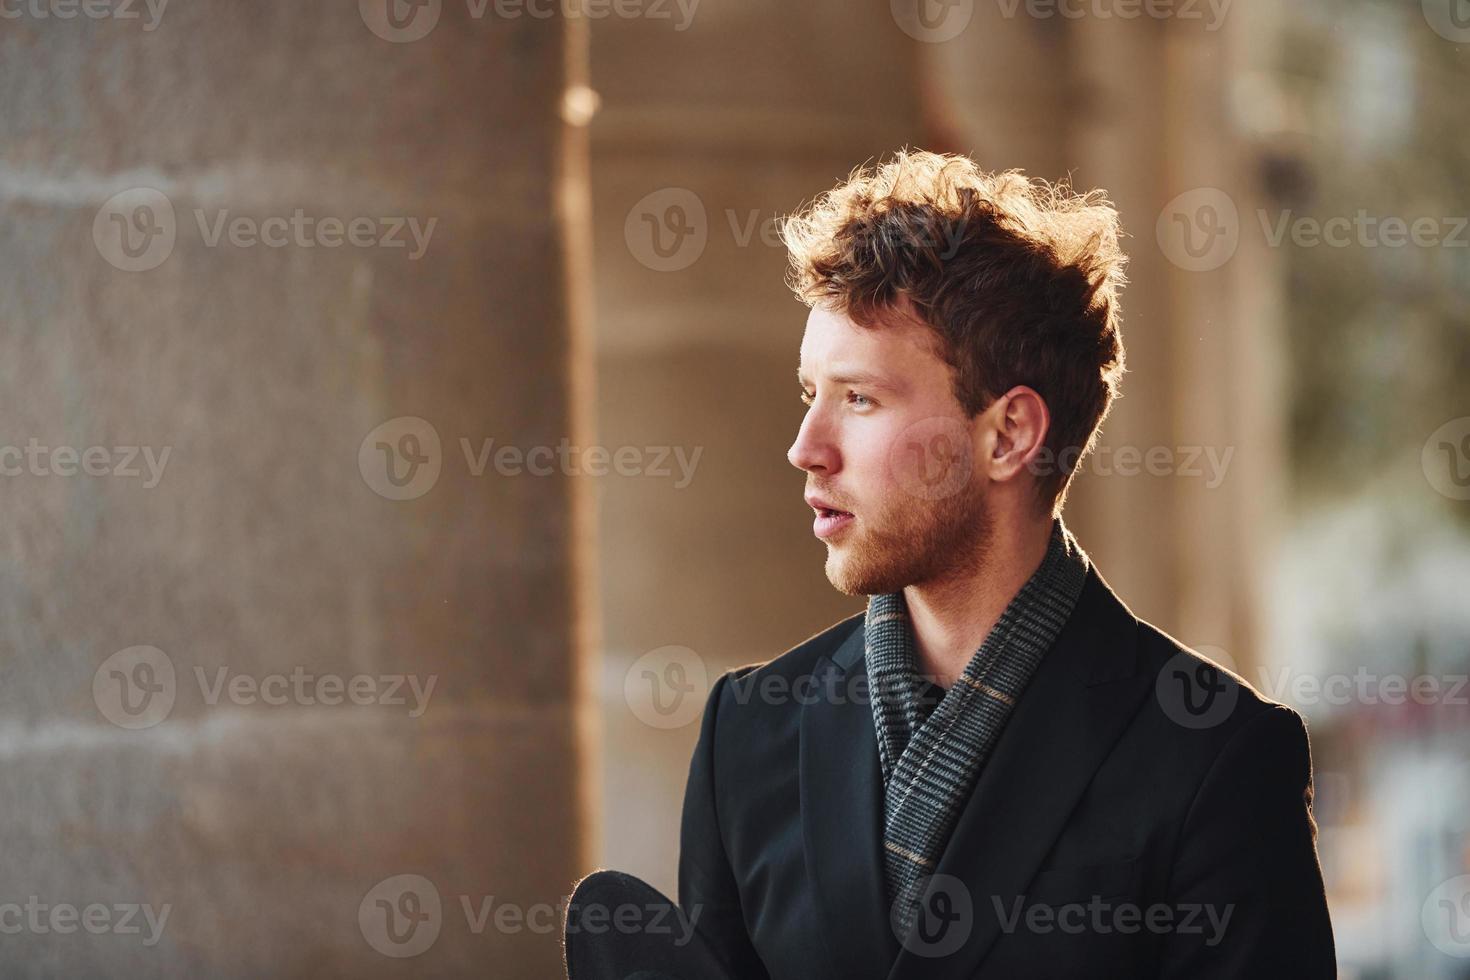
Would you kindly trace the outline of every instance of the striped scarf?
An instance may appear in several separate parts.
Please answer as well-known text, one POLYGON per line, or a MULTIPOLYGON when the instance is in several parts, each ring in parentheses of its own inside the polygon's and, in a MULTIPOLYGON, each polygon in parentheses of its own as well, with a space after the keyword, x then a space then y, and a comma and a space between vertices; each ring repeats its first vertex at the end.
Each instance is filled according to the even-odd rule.
POLYGON ((1053 523, 1049 547, 1038 569, 1016 595, 950 690, 925 719, 921 713, 922 687, 904 594, 871 595, 864 621, 865 654, 885 792, 885 874, 896 927, 901 938, 912 928, 923 877, 933 873, 962 808, 1017 699, 1072 612, 1089 567, 1089 559, 1058 517, 1053 523))

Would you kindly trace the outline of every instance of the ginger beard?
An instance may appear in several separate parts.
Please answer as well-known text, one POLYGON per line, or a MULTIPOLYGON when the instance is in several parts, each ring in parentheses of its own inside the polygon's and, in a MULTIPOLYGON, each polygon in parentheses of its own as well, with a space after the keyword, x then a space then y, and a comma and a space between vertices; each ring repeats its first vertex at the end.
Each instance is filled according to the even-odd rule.
MULTIPOLYGON (((983 565, 993 534, 993 514, 980 480, 967 479, 952 493, 933 496, 906 488, 914 483, 902 480, 892 482, 881 499, 854 512, 856 517, 847 533, 828 543, 825 571, 832 586, 848 595, 894 594, 911 585, 923 585, 959 575, 971 574, 983 565)), ((827 498, 840 505, 841 496, 827 498)))

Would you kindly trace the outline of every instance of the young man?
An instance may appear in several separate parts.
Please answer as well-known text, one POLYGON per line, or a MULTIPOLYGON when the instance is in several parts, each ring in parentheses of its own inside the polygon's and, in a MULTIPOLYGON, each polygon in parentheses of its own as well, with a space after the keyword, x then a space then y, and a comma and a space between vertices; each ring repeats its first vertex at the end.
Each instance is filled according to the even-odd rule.
POLYGON ((1114 398, 1123 366, 1117 294, 1124 280, 1116 213, 1100 193, 1079 195, 1013 174, 988 175, 964 158, 906 151, 880 167, 861 170, 783 226, 794 290, 811 308, 800 350, 799 381, 806 412, 787 458, 802 471, 830 582, 844 593, 869 596, 866 612, 831 627, 768 663, 726 673, 711 689, 683 803, 679 902, 731 976, 835 980, 986 977, 1334 977, 1334 948, 1315 845, 1309 747, 1302 719, 1134 616, 1107 585, 1059 518, 1068 484, 1114 398))

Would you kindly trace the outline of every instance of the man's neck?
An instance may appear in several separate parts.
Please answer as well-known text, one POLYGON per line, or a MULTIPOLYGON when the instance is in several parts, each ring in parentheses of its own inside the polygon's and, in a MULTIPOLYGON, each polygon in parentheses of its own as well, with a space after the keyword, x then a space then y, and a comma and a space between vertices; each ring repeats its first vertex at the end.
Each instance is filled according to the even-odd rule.
POLYGON ((919 674, 948 689, 961 674, 1015 596, 1038 569, 1047 551, 1053 520, 1050 516, 1034 521, 997 523, 980 567, 941 581, 906 587, 904 592, 916 646, 919 674))

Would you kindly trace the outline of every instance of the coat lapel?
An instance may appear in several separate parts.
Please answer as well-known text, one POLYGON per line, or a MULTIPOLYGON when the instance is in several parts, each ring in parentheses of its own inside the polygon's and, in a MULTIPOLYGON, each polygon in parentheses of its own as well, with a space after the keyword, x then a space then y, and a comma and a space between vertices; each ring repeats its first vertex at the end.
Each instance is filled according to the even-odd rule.
POLYGON ((1110 752, 1151 687, 1151 679, 1140 675, 1137 662, 1137 621, 1092 568, 1071 617, 1024 692, 966 804, 935 872, 958 879, 969 896, 972 912, 964 945, 948 955, 925 957, 913 949, 900 950, 887 980, 938 980, 973 977, 983 958, 1000 934, 1002 922, 994 903, 997 896, 1008 914, 1017 896, 1023 895, 1096 771, 1110 752))
POLYGON ((808 873, 815 886, 833 966, 830 976, 853 980, 884 977, 898 952, 898 943, 889 925, 882 855, 883 789, 864 660, 863 620, 859 618, 853 631, 831 656, 822 658, 813 671, 814 691, 802 710, 800 744, 800 788, 803 837, 808 873))

